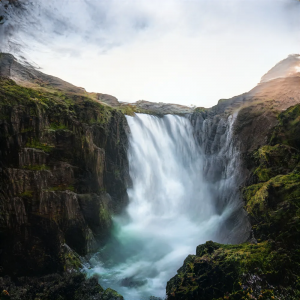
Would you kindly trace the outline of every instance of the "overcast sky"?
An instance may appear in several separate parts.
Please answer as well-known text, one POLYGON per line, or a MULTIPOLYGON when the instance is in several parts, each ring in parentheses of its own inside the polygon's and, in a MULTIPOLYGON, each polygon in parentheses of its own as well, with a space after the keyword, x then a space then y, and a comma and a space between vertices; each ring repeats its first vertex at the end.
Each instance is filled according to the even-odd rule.
POLYGON ((296 0, 106 0, 33 0, 29 1, 21 0, 26 6, 29 13, 19 19, 14 11, 10 11, 10 17, 5 26, 14 25, 14 31, 12 36, 2 44, 0 49, 16 53, 16 44, 23 55, 38 64, 44 72, 58 77, 91 91, 115 95, 119 100, 133 102, 141 99, 158 102, 168 102, 209 107, 216 104, 219 99, 232 97, 247 91, 254 87, 265 73, 278 62, 291 54, 300 52, 300 2, 296 0))

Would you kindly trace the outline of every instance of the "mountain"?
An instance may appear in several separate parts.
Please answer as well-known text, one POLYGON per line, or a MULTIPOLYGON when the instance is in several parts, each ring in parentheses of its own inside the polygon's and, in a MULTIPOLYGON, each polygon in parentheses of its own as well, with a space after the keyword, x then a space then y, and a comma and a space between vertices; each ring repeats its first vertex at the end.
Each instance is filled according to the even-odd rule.
POLYGON ((294 55, 290 55, 285 59, 281 61, 277 64, 262 77, 261 82, 265 82, 279 78, 290 77, 300 76, 299 74, 300 72, 300 55, 298 54, 292 54, 294 55))

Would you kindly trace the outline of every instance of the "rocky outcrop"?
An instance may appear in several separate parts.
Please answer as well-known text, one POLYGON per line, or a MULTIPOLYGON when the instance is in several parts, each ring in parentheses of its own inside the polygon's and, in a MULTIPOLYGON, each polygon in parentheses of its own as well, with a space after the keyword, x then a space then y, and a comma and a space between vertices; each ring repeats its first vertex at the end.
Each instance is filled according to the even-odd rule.
POLYGON ((0 297, 1 300, 11 299, 22 300, 33 300, 37 299, 44 300, 52 299, 69 300, 80 300, 84 299, 89 300, 123 300, 123 297, 113 290, 109 288, 105 290, 98 284, 98 278, 94 277, 87 279, 85 277, 82 273, 72 273, 70 274, 53 274, 37 278, 35 277, 27 278, 29 277, 23 277, 13 281, 9 278, 0 278, 0 290, 2 291, 0 297))
POLYGON ((97 99, 102 102, 107 104, 113 107, 117 107, 121 105, 120 104, 117 98, 113 96, 105 94, 102 94, 98 93, 97 95, 97 99))
POLYGON ((154 115, 158 116, 162 116, 168 114, 172 114, 183 115, 188 114, 193 112, 194 108, 189 107, 182 105, 165 103, 159 102, 160 103, 155 102, 151 102, 143 100, 140 100, 134 103, 125 103, 127 102, 120 103, 120 108, 125 114, 130 115, 134 115, 134 113, 142 113, 154 115))
POLYGON ((8 77, 0 77, 0 160, 1 166, 0 207, 0 274, 17 276, 24 275, 39 275, 79 268, 81 264, 80 257, 94 251, 110 232, 112 213, 120 212, 127 203, 127 189, 128 176, 126 120, 122 112, 103 105, 82 95, 58 92, 49 93, 19 86, 8 77))
POLYGON ((156 114, 160 115, 169 114, 184 114, 191 113, 193 112, 193 108, 182 105, 165 103, 159 102, 160 103, 145 101, 146 100, 141 100, 136 102, 132 105, 134 105, 139 109, 151 112, 151 114, 156 114))

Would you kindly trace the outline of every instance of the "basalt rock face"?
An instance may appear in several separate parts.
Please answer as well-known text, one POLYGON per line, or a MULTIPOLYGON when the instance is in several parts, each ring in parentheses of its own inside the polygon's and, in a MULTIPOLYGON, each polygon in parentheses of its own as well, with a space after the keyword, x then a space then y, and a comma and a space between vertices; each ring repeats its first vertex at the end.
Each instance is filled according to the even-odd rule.
POLYGON ((194 112, 191 116, 191 121, 194 128, 194 135, 198 142, 202 150, 204 161, 204 178, 208 183, 209 188, 215 202, 214 206, 221 216, 230 205, 232 211, 229 216, 223 218, 222 230, 217 238, 219 242, 228 243, 240 243, 249 239, 251 227, 247 216, 243 208, 243 203, 241 200, 239 186, 244 182, 245 174, 239 149, 239 142, 234 133, 234 124, 236 120, 236 114, 230 115, 221 115, 213 111, 204 110, 194 112))
POLYGON ((227 172, 226 156, 232 160, 232 152, 223 153, 221 162, 217 159, 222 153, 219 146, 226 144, 226 133, 228 122, 232 122, 231 144, 238 154, 237 164, 233 165, 238 176, 234 182, 239 185, 238 191, 251 224, 251 236, 247 242, 237 245, 225 245, 209 242, 197 247, 196 255, 189 255, 175 277, 167 283, 167 294, 169 300, 201 299, 205 300, 220 299, 299 299, 300 293, 299 280, 300 276, 299 235, 299 181, 300 146, 299 139, 300 94, 299 90, 300 82, 299 74, 264 82, 250 92, 228 100, 221 100, 217 106, 210 109, 197 109, 191 117, 195 128, 195 134, 207 157, 207 168, 211 182, 218 182, 227 172))
POLYGON ((0 207, 0 274, 17 276, 24 275, 39 275, 62 271, 79 267, 81 263, 79 255, 83 256, 96 250, 99 245, 109 232, 111 225, 111 213, 120 212, 127 202, 128 163, 126 154, 127 146, 127 124, 124 115, 119 111, 103 105, 84 96, 59 92, 49 93, 19 86, 7 77, 0 77, 0 158, 1 168, 0 207))

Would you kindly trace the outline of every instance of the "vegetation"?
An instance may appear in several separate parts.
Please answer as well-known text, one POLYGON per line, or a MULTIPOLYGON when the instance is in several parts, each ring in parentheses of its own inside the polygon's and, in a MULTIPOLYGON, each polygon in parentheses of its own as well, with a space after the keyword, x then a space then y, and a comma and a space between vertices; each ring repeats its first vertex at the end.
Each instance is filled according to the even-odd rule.
POLYGON ((55 191, 53 192, 58 191, 67 191, 65 190, 73 191, 74 193, 75 189, 74 187, 75 186, 62 184, 57 186, 51 187, 50 187, 44 191, 52 192, 55 191))
POLYGON ((178 275, 168 282, 167 289, 168 299, 253 299, 273 299, 268 297, 273 296, 276 292, 268 282, 270 279, 274 280, 280 278, 281 274, 281 269, 280 258, 277 252, 273 250, 273 245, 267 242, 255 244, 229 245, 221 245, 210 241, 203 245, 198 246, 196 255, 190 255, 185 261, 183 267, 178 270, 178 275), (259 289, 256 287, 256 283, 260 285, 259 289))
POLYGON ((97 124, 101 125, 108 122, 110 120, 113 109, 107 105, 103 105, 94 100, 82 95, 76 95, 59 92, 53 92, 53 93, 35 90, 30 88, 26 88, 18 85, 12 80, 4 77, 0 77, 0 115, 5 119, 9 119, 11 114, 11 109, 18 107, 23 111, 29 112, 29 113, 33 118, 41 115, 46 110, 49 115, 48 120, 43 120, 49 122, 49 128, 54 130, 65 129, 69 129, 68 120, 74 120, 79 119, 88 124, 97 124))
POLYGON ((41 164, 43 165, 27 165, 23 166, 23 169, 31 170, 36 171, 50 170, 50 167, 45 165, 46 164, 41 164))
POLYGON ((19 195, 22 197, 32 198, 33 196, 33 191, 28 191, 30 190, 26 191, 25 191, 19 195))
POLYGON ((194 112, 199 113, 207 111, 209 109, 202 107, 196 107, 194 110, 194 112))
POLYGON ((46 152, 50 152, 54 147, 53 145, 48 145, 48 143, 42 143, 37 140, 33 138, 31 138, 27 141, 26 146, 28 148, 34 148, 42 150, 46 152))

